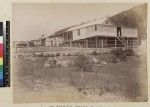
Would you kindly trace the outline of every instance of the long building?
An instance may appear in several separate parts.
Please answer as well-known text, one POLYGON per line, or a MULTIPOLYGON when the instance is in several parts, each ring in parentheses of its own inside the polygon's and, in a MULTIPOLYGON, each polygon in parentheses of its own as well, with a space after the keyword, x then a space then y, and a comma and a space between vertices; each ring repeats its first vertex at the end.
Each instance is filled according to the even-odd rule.
POLYGON ((31 40, 32 43, 33 41, 34 46, 46 46, 46 39, 44 35, 41 36, 41 37, 36 40, 31 40))
POLYGON ((59 44, 59 46, 67 46, 82 47, 86 47, 90 48, 95 47, 99 48, 112 47, 118 47, 123 46, 130 47, 134 47, 138 45, 141 45, 142 42, 146 41, 147 35, 147 4, 142 4, 137 6, 136 6, 128 10, 126 10, 110 17, 96 20, 91 21, 77 25, 69 27, 62 29, 59 31, 55 32, 53 36, 50 37, 50 39, 54 37, 55 39, 51 46, 57 46, 54 44, 59 44), (59 38, 59 40, 56 39, 59 38))
POLYGON ((60 46, 69 47, 67 46, 74 47, 79 47, 94 48, 98 48, 117 47, 133 47, 137 46, 138 41, 137 43, 138 38, 137 33, 137 29, 133 27, 120 26, 116 25, 110 17, 106 17, 108 18, 103 18, 95 20, 94 20, 77 25, 63 29, 54 33, 55 34, 46 38, 46 46, 60 46))

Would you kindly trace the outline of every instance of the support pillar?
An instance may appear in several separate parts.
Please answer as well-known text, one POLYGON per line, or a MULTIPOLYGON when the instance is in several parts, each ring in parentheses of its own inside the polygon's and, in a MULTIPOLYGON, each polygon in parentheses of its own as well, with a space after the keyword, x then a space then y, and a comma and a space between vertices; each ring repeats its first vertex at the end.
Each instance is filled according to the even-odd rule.
POLYGON ((65 43, 65 34, 63 34, 63 39, 65 43))
POLYGON ((105 47, 103 46, 104 44, 103 38, 101 41, 101 45, 103 49, 105 47))
POLYGON ((96 47, 97 49, 97 35, 95 39, 96 39, 95 41, 96 43, 96 47))
POLYGON ((70 47, 72 47, 72 40, 70 38, 70 47))
POLYGON ((89 46, 91 49, 91 38, 89 38, 89 46))
POLYGON ((88 39, 86 39, 86 48, 88 48, 88 39))
POLYGON ((126 45, 128 48, 128 37, 126 41, 127 42, 126 45))
POLYGON ((107 42, 107 36, 106 39, 106 49, 108 47, 107 42))
POLYGON ((27 42, 26 41, 27 47, 29 47, 29 43, 27 42))
POLYGON ((75 43, 75 47, 77 47, 77 44, 75 40, 74 45, 75 43))
POLYGON ((117 47, 117 41, 115 37, 115 47, 117 47))

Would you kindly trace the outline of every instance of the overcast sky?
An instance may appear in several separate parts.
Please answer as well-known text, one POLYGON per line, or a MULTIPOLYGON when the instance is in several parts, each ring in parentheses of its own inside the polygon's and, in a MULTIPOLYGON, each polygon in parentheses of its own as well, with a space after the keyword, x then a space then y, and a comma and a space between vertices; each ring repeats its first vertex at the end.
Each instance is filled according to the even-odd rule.
POLYGON ((88 4, 39 4, 41 3, 36 4, 22 3, 23 4, 16 3, 18 4, 13 4, 13 23, 12 27, 13 35, 13 40, 22 41, 30 40, 39 38, 43 34, 47 35, 47 36, 55 32, 56 31, 68 26, 79 24, 82 22, 85 22, 89 20, 100 18, 113 15, 125 10, 129 9, 139 4, 131 3, 129 4, 125 3, 109 4, 104 3, 88 4))

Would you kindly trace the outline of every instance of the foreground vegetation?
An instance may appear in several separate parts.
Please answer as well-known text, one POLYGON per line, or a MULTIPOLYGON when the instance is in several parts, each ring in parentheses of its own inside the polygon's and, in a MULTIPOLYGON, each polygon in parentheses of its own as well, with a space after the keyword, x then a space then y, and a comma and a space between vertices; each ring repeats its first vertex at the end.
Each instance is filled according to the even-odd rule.
MULTIPOLYGON (((146 71, 144 71, 146 67, 142 67, 143 62, 141 62, 140 57, 133 54, 133 52, 129 52, 128 55, 122 56, 119 60, 117 55, 121 56, 118 51, 115 50, 110 53, 106 53, 102 54, 95 51, 90 54, 84 54, 78 53, 73 55, 69 54, 65 55, 60 55, 59 53, 55 54, 44 55, 43 53, 39 54, 34 54, 29 56, 23 55, 17 55, 14 59, 14 69, 16 78, 17 84, 15 84, 15 87, 23 87, 21 89, 33 91, 31 90, 38 91, 43 90, 56 89, 68 87, 73 87, 77 92, 82 94, 86 96, 95 94, 100 96, 99 97, 107 93, 118 93, 127 99, 124 100, 137 101, 146 101, 147 97, 142 93, 143 87, 143 83, 145 86, 146 76, 146 71), (144 73, 141 73, 141 69, 144 73)), ((110 101, 114 101, 111 98, 110 101)))

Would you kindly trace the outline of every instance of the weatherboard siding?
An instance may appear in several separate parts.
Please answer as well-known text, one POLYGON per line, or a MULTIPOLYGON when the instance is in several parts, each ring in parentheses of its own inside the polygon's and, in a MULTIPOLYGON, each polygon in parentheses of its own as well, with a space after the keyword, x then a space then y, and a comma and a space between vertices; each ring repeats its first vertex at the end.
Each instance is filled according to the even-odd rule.
POLYGON ((73 41, 76 40, 83 39, 87 38, 86 32, 86 28, 79 29, 80 31, 80 35, 78 35, 78 29, 73 31, 73 41))
MULTIPOLYGON (((95 26, 95 25, 90 26, 80 29, 79 28, 80 32, 80 35, 78 35, 78 30, 75 30, 73 32, 73 40, 78 40, 92 37, 96 36, 109 37, 116 37, 117 35, 117 27, 108 25, 103 25, 97 24, 99 25, 96 25, 97 26, 95 30, 95 26)), ((137 29, 133 28, 121 27, 121 35, 122 37, 137 38, 137 29)))
POLYGON ((124 27, 126 28, 122 27, 121 30, 122 37, 136 38, 137 38, 137 29, 131 28, 124 27))
POLYGON ((46 46, 58 46, 62 43, 63 43, 64 40, 63 37, 57 37, 53 38, 46 38, 46 46))
POLYGON ((109 26, 103 25, 97 25, 97 29, 95 32, 95 25, 91 26, 80 29, 80 35, 78 35, 78 30, 74 30, 73 33, 73 40, 78 40, 92 37, 97 36, 113 37, 117 36, 117 34, 116 27, 109 26))

